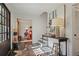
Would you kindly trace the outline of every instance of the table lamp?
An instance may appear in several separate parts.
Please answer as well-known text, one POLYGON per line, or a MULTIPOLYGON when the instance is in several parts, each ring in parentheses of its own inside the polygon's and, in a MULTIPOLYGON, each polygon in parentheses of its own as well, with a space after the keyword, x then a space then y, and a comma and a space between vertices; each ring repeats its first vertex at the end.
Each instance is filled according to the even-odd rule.
POLYGON ((62 36, 63 38, 64 34, 64 19, 60 17, 57 17, 55 22, 56 30, 56 35, 57 37, 61 37, 62 36))

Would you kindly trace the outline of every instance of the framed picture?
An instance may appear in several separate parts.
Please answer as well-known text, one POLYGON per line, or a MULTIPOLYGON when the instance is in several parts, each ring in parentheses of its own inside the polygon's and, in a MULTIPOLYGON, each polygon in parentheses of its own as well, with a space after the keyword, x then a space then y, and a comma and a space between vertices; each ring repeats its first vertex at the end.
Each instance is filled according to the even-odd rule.
POLYGON ((50 19, 50 12, 49 14, 49 21, 50 19))
POLYGON ((54 10, 52 12, 52 19, 56 18, 57 16, 57 12, 58 11, 54 10))
POLYGON ((49 20, 53 19, 51 17, 51 13, 49 13, 49 20))
POLYGON ((52 11, 52 19, 54 19, 54 11, 52 11))
POLYGON ((57 10, 55 10, 55 19, 57 16, 57 10))

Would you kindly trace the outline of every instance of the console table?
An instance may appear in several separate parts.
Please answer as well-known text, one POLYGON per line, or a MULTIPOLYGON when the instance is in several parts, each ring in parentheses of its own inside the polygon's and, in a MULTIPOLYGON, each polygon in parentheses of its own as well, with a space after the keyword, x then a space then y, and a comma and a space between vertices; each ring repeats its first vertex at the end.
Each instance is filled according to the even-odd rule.
POLYGON ((57 38, 59 42, 59 56, 63 56, 61 53, 60 43, 63 42, 65 42, 66 46, 65 49, 66 47, 66 51, 65 56, 67 56, 67 42, 68 38, 63 37, 59 37, 57 38))
POLYGON ((59 43, 59 56, 67 56, 67 42, 68 38, 64 37, 57 37, 48 35, 44 34, 46 35, 42 35, 42 37, 46 37, 53 38, 57 39, 59 43), (61 47, 60 49, 61 44, 60 46, 61 42, 65 42, 66 48, 65 46, 66 51, 65 55, 62 55, 61 52, 61 47))

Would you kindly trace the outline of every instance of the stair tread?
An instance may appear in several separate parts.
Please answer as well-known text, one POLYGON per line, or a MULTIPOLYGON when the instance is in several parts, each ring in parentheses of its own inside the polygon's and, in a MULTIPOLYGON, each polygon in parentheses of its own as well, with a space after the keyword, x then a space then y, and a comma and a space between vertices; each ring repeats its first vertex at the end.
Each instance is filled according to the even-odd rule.
POLYGON ((33 43, 35 44, 32 44, 32 46, 39 46, 41 44, 37 43, 33 43))
POLYGON ((46 43, 40 40, 38 40, 39 42, 44 43, 46 43))
POLYGON ((48 41, 47 39, 41 38, 40 39, 48 41))

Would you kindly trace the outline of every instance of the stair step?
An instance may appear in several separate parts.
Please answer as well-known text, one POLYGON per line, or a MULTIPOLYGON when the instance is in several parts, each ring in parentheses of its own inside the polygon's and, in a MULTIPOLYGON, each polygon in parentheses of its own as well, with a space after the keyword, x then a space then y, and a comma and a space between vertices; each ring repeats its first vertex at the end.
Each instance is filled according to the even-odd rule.
POLYGON ((48 41, 48 40, 43 38, 43 40, 48 41))
POLYGON ((39 46, 41 44, 37 43, 33 43, 32 46, 39 46))
POLYGON ((47 41, 48 41, 48 39, 40 38, 41 39, 47 41))
POLYGON ((40 40, 37 40, 41 43, 45 43, 44 44, 46 43, 40 40))

